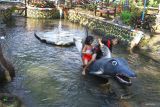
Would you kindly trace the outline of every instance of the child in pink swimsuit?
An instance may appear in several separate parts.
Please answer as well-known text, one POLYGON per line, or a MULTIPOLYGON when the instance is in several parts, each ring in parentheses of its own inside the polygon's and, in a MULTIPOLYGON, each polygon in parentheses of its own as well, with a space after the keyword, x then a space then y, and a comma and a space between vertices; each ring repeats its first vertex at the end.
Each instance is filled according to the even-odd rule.
POLYGON ((87 36, 86 41, 85 39, 85 44, 82 50, 82 59, 84 68, 83 69, 82 75, 85 75, 86 69, 88 67, 88 63, 91 61, 93 52, 92 51, 93 48, 91 44, 92 44, 93 40, 93 37, 91 36, 87 36))

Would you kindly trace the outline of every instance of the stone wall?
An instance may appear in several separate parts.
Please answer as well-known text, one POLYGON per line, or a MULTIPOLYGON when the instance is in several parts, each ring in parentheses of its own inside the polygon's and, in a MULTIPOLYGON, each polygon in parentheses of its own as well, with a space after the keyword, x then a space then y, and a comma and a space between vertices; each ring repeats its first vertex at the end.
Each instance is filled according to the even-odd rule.
MULTIPOLYGON (((125 26, 121 26, 117 24, 110 21, 106 21, 104 18, 96 17, 95 16, 80 12, 74 10, 70 10, 68 15, 68 20, 75 23, 80 23, 82 25, 86 26, 93 31, 99 32, 103 35, 112 35, 119 38, 122 42, 128 44, 128 46, 130 46, 133 39, 135 39, 136 35, 140 34, 138 30, 138 34, 137 31, 132 30, 129 28, 125 26)), ((142 38, 142 37, 143 36, 139 37, 142 38)), ((142 32, 141 34, 143 34, 142 32)))
POLYGON ((27 9, 27 17, 36 18, 58 18, 61 16, 59 14, 59 10, 55 8, 40 8, 32 7, 28 6, 27 9))

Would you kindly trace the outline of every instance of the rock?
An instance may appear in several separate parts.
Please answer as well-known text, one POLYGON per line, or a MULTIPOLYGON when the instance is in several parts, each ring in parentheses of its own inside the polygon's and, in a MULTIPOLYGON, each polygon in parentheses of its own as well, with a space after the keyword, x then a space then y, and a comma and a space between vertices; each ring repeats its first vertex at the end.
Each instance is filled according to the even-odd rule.
POLYGON ((73 35, 69 32, 65 31, 57 33, 55 32, 37 32, 35 33, 35 37, 41 41, 46 43, 55 45, 60 46, 70 46, 74 45, 73 35))
POLYGON ((6 80, 5 75, 5 71, 3 67, 2 67, 0 63, 0 82, 2 82, 6 80))
POLYGON ((21 99, 14 95, 12 95, 8 93, 0 93, 0 107, 25 107, 21 100, 21 99))
POLYGON ((7 25, 0 23, 0 29, 5 27, 7 25))
POLYGON ((14 68, 10 62, 9 62, 4 58, 1 46, 0 44, 0 84, 2 82, 9 81, 7 82, 11 81, 11 79, 15 76, 15 72, 14 68))

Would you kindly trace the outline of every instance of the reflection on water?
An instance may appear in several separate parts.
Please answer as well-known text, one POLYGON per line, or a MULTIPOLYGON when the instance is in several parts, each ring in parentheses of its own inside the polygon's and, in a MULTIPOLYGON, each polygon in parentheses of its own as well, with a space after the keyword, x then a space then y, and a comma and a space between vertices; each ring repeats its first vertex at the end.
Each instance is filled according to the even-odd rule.
MULTIPOLYGON (((61 106, 70 107, 160 107, 160 78, 160 74, 159 70, 160 64, 154 62, 148 59, 137 54, 130 55, 120 46, 115 47, 113 51, 113 56, 125 57, 128 61, 131 67, 135 70, 138 75, 137 79, 133 79, 133 85, 131 86, 131 90, 134 95, 131 99, 123 101, 118 100, 113 94, 108 94, 106 88, 103 84, 104 80, 90 76, 85 78, 81 74, 81 61, 80 56, 77 50, 74 46, 66 48, 43 44, 34 37, 34 31, 47 31, 57 29, 60 25, 58 20, 43 20, 29 19, 19 18, 15 20, 15 25, 13 25, 4 29, 6 37, 5 48, 5 53, 9 56, 8 59, 10 59, 14 65, 16 70, 16 76, 13 82, 4 87, 12 93, 17 95, 22 98, 22 99, 28 107, 63 107, 61 106)), ((62 20, 61 25, 61 31, 69 31, 74 35, 81 36, 85 35, 85 29, 75 24, 72 24, 66 21, 62 20)))

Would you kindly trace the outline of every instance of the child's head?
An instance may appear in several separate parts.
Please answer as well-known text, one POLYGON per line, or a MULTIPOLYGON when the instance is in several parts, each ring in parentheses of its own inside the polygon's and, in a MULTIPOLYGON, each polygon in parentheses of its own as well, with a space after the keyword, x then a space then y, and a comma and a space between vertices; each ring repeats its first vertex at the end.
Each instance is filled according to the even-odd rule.
POLYGON ((103 36, 101 41, 103 44, 107 44, 105 43, 109 40, 111 40, 112 44, 114 45, 118 44, 118 38, 117 38, 113 36, 107 36, 109 37, 105 36, 104 37, 103 36))
POLYGON ((111 40, 113 45, 119 44, 118 43, 118 38, 114 37, 112 37, 111 40))
POLYGON ((93 41, 93 37, 91 36, 87 36, 85 42, 85 44, 90 45, 91 45, 93 41))

